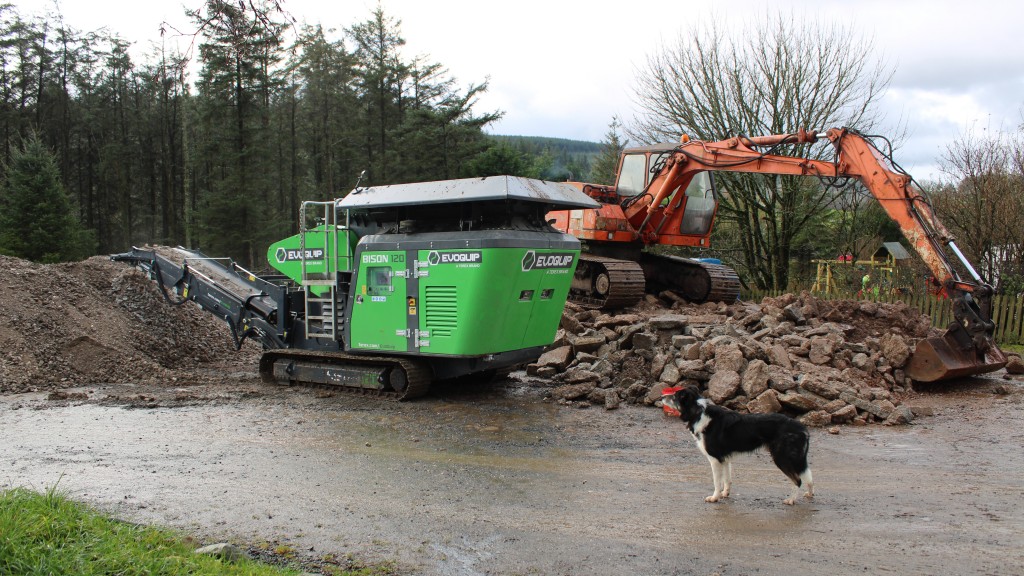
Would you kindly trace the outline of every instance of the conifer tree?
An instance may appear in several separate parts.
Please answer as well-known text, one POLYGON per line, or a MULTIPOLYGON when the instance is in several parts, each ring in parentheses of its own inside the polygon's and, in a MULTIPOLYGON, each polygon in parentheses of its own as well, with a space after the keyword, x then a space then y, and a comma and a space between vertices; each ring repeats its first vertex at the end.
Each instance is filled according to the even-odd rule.
POLYGON ((0 253, 44 263, 77 260, 90 256, 95 248, 95 238, 79 222, 74 212, 74 208, 60 180, 57 164, 53 155, 36 136, 32 135, 24 142, 22 147, 13 151, 0 192, 0 253))

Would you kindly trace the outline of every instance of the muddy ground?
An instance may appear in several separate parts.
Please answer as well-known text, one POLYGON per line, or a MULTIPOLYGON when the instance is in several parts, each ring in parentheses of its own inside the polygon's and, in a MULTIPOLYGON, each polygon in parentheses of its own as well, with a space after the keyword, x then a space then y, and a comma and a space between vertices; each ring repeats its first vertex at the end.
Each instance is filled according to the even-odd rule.
POLYGON ((395 561, 401 574, 449 575, 794 574, 1021 574, 1024 565, 1024 383, 997 377, 956 383, 910 399, 927 415, 908 426, 843 426, 836 433, 812 429, 811 459, 817 498, 789 508, 781 503, 789 488, 763 453, 737 462, 733 497, 720 504, 703 503, 712 488, 710 469, 681 424, 650 407, 626 406, 614 411, 574 408, 544 400, 542 391, 511 381, 476 390, 450 390, 414 402, 396 403, 264 385, 251 375, 237 374, 218 383, 106 385, 0 396, 0 486, 58 487, 127 520, 174 526, 201 535, 204 541, 270 542, 309 559, 342 558, 395 561))
MULTIPOLYGON (((521 574, 1015 574, 1024 573, 1024 383, 1003 374, 898 396, 918 416, 907 426, 853 425, 813 429, 811 457, 818 498, 791 508, 780 503, 789 487, 764 454, 737 463, 733 498, 715 505, 702 502, 712 488, 709 468, 682 425, 651 406, 627 404, 615 410, 548 400, 552 383, 510 379, 487 387, 449 389, 407 404, 263 385, 254 374, 259 350, 248 344, 236 352, 222 322, 190 305, 173 306, 143 274, 99 256, 80 263, 42 266, 0 255, 0 486, 57 487, 127 520, 179 527, 210 541, 228 539, 328 566, 356 561, 395 561, 399 573, 432 575, 521 574)), ((854 331, 872 327, 859 304, 838 317, 854 331)))

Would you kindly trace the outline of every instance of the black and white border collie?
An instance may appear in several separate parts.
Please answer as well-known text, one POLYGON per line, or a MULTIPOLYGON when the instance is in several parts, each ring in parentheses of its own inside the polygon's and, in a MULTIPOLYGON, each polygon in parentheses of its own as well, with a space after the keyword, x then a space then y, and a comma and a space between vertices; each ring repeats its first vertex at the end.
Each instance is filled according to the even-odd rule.
POLYGON ((783 414, 741 414, 716 405, 701 397, 697 386, 691 386, 674 391, 662 397, 663 404, 676 411, 687 425, 699 448, 711 464, 715 489, 713 494, 705 498, 705 502, 716 502, 730 495, 732 474, 731 461, 736 454, 752 452, 762 447, 767 448, 775 464, 795 485, 791 494, 783 503, 790 505, 795 504, 801 486, 805 486, 807 499, 813 499, 813 484, 811 471, 808 466, 809 435, 806 426, 783 414))

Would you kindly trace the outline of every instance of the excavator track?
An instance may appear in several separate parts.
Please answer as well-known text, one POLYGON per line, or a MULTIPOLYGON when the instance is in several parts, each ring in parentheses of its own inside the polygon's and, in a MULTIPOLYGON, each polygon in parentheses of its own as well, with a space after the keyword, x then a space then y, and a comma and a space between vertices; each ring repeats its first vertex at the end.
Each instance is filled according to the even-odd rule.
POLYGON ((635 262, 583 253, 579 259, 569 296, 570 301, 582 307, 592 309, 613 309, 626 307, 635 304, 643 297, 645 282, 643 269, 635 262))
POLYGON ((658 255, 644 252, 640 262, 647 280, 648 291, 657 292, 664 290, 671 290, 692 303, 701 303, 710 301, 732 303, 738 299, 740 291, 739 277, 733 269, 727 266, 674 256, 658 255))
POLYGON ((266 350, 260 360, 260 373, 265 383, 284 385, 297 385, 396 400, 407 400, 423 396, 429 391, 432 375, 431 368, 424 362, 411 357, 354 355, 341 352, 324 352, 312 350, 281 350, 266 350))

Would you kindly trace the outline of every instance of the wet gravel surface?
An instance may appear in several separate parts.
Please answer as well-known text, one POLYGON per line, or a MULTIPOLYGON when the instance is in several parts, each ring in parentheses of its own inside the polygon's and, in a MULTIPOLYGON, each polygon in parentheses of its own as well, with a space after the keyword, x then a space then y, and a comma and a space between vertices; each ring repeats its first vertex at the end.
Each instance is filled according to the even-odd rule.
POLYGON ((414 402, 400 403, 262 385, 253 379, 237 378, 229 383, 192 385, 112 385, 0 396, 0 486, 58 487, 124 519, 173 526, 198 534, 202 539, 281 543, 310 559, 349 555, 367 561, 394 560, 402 574, 446 575, 797 574, 1024 574, 1024 384, 994 379, 958 383, 912 400, 935 413, 902 427, 871 426, 812 431, 811 458, 817 498, 791 507, 781 504, 789 486, 764 453, 735 463, 733 496, 719 505, 702 502, 712 490, 710 468, 681 423, 652 408, 628 406, 615 411, 570 408, 544 401, 539 390, 509 384, 478 391, 449 391, 414 402))

